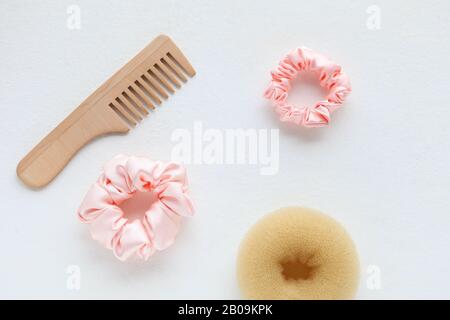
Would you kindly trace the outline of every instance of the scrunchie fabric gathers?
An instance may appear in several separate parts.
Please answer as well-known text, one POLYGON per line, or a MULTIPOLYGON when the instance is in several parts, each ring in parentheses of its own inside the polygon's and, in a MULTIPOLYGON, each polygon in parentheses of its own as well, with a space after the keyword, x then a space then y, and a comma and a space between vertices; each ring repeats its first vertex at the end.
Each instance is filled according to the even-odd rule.
POLYGON ((271 73, 271 80, 269 85, 264 94, 265 98, 269 99, 274 103, 275 109, 283 122, 290 122, 307 127, 321 127, 327 125, 330 120, 330 114, 340 107, 344 100, 347 94, 351 92, 351 86, 348 76, 343 72, 342 67, 333 62, 323 55, 305 47, 301 47, 292 51, 283 58, 275 69, 271 73), (328 90, 329 92, 325 100, 317 102, 313 107, 297 107, 286 102, 291 85, 291 80, 295 78, 300 71, 310 71, 316 73, 319 77, 320 85, 328 90))
POLYGON ((117 258, 123 261, 134 256, 146 260, 156 251, 164 250, 172 244, 179 229, 182 218, 193 215, 194 211, 192 202, 188 194, 188 183, 184 167, 174 162, 165 163, 144 158, 131 156, 118 155, 104 165, 103 171, 96 183, 91 186, 80 206, 78 214, 81 221, 88 224, 93 238, 112 251, 117 258), (124 201, 131 198, 137 191, 146 192, 154 192, 157 198, 150 206, 142 218, 131 221, 125 217, 124 212, 119 206, 124 201))

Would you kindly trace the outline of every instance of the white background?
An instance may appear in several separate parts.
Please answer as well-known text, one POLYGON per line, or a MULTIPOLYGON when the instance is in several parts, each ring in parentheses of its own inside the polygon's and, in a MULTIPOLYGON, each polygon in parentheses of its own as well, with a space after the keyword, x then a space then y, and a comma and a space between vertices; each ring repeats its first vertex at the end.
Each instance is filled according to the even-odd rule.
MULTIPOLYGON (((0 5, 0 65, 1 151, 0 298, 142 298, 155 299, 186 298, 241 299, 235 277, 235 266, 238 244, 249 227, 266 213, 283 206, 298 205, 317 208, 341 222, 352 236, 360 253, 361 279, 357 299, 428 298, 450 298, 450 180, 449 71, 450 37, 448 1, 206 1, 2 1, 0 5), (154 159, 169 160, 173 146, 170 137, 175 128, 191 128, 198 119, 207 128, 224 129, 243 128, 280 128, 280 167, 277 176, 262 176, 255 165, 186 165, 198 214, 185 222, 174 246, 143 263, 120 263, 111 253, 90 239, 86 226, 77 221, 76 210, 89 186, 97 177, 103 163, 118 153, 145 155, 154 159), (190 59, 198 75, 127 135, 102 138, 84 148, 52 183, 41 191, 31 191, 16 178, 15 168, 19 160, 75 107, 107 78, 161 32, 170 35, 190 59), (280 123, 262 96, 271 69, 285 53, 299 45, 305 45, 324 53, 342 65, 352 79, 353 91, 343 108, 335 113, 328 128, 306 130, 280 123), (66 288, 67 268, 75 264, 81 269, 81 290, 70 290, 66 288), (81 10, 81 29, 67 29, 67 6, 77 4, 81 10), (377 5, 381 13, 381 28, 375 31, 367 27, 369 5, 377 5), (370 265, 381 268, 381 288, 372 291, 367 285, 370 265)), ((295 87, 297 102, 314 101, 321 93, 314 84, 306 82, 295 87)))

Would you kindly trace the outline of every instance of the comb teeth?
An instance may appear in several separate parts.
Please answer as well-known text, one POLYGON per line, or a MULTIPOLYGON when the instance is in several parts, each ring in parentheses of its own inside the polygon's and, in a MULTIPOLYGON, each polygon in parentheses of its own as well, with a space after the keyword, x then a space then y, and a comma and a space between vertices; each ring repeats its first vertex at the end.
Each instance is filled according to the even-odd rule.
POLYGON ((191 77, 195 75, 195 71, 181 52, 168 37, 165 43, 157 50, 144 59, 127 77, 124 84, 118 84, 125 87, 118 90, 122 93, 116 96, 111 96, 108 105, 115 113, 124 122, 130 127, 134 127, 149 114, 149 110, 154 110, 156 105, 160 105, 162 101, 167 99, 191 77))
POLYGON ((34 187, 42 187, 49 183, 65 166, 76 153, 86 144, 96 137, 112 133, 126 133, 146 116, 149 114, 149 109, 153 109, 172 94, 190 77, 196 73, 186 58, 169 37, 161 34, 149 44, 90 95, 54 129, 33 148, 20 162, 17 167, 17 175, 28 185, 34 187))

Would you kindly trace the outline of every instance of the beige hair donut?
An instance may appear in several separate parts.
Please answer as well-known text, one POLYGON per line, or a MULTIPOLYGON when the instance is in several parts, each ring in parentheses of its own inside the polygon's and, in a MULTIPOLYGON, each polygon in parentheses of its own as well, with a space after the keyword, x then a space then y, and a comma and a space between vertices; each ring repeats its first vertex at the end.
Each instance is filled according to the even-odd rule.
POLYGON ((289 207, 280 209, 266 216, 253 226, 243 240, 240 247, 237 266, 237 275, 240 288, 245 298, 250 299, 352 299, 357 289, 359 277, 359 265, 357 253, 354 244, 344 228, 333 219, 315 210, 298 207, 289 207))

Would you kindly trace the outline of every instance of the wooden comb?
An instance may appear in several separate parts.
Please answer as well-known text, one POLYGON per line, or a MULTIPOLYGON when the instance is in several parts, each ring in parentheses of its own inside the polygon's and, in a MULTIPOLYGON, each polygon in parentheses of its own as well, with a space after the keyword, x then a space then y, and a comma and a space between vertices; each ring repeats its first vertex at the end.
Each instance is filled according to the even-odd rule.
POLYGON ((139 122, 149 113, 147 109, 153 109, 178 88, 187 80, 186 75, 190 77, 195 76, 195 71, 187 59, 170 38, 161 34, 86 99, 20 161, 17 167, 17 174, 26 185, 37 188, 47 185, 65 166, 80 148, 96 137, 112 133, 126 133, 139 122))

